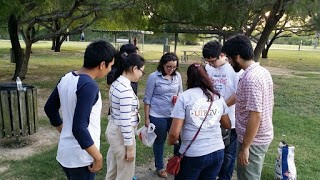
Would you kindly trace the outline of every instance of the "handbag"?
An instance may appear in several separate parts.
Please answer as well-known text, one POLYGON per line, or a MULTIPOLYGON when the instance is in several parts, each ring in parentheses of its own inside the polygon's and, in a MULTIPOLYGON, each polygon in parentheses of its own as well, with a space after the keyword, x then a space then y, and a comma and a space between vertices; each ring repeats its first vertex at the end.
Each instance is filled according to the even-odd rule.
POLYGON ((200 126, 190 143, 187 147, 183 153, 184 154, 178 155, 174 155, 173 157, 169 158, 166 168, 166 172, 173 175, 177 175, 179 173, 180 167, 180 163, 184 155, 196 138, 199 133, 202 126, 207 117, 212 105, 213 101, 212 100, 209 106, 208 111, 207 111, 203 121, 202 122, 200 126))
POLYGON ((166 172, 173 175, 177 175, 179 173, 180 167, 180 163, 182 159, 183 156, 181 155, 177 156, 176 154, 175 156, 171 157, 168 161, 166 168, 166 172))

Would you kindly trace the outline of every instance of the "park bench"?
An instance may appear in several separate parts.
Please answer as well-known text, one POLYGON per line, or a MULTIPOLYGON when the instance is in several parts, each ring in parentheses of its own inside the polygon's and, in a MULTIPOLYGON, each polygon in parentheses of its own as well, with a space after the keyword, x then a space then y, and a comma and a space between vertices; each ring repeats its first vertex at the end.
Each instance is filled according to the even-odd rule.
POLYGON ((183 57, 182 55, 181 60, 182 62, 186 62, 188 61, 190 56, 197 56, 201 58, 202 57, 202 53, 201 51, 187 50, 183 50, 183 57))

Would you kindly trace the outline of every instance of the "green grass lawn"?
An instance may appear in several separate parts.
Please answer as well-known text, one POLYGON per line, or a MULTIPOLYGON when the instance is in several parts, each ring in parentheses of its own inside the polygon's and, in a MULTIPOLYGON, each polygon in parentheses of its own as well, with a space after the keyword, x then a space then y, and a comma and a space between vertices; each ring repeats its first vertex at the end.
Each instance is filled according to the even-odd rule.
MULTIPOLYGON (((273 75, 275 87, 275 103, 273 119, 275 136, 267 154, 262 175, 262 179, 274 179, 275 169, 274 171, 275 159, 277 152, 277 148, 279 141, 284 140, 295 146, 295 161, 299 179, 317 179, 320 175, 320 160, 316 156, 320 154, 320 150, 317 146, 320 136, 316 129, 320 126, 320 119, 319 115, 320 109, 320 51, 305 47, 306 50, 299 51, 282 46, 287 49, 278 49, 282 47, 277 46, 277 49, 270 49, 269 58, 261 60, 261 64, 265 66, 278 67, 284 69, 296 70, 295 76, 273 75)), ((22 82, 30 84, 40 89, 52 89, 62 75, 69 71, 80 68, 82 64, 83 54, 88 42, 68 42, 64 43, 60 53, 55 53, 50 50, 50 42, 43 41, 34 44, 27 77, 28 78, 22 82)), ((57 163, 55 159, 56 151, 56 144, 46 150, 28 158, 21 160, 12 160, 0 159, 0 164, 9 167, 7 171, 0 173, 0 179, 64 179, 64 175, 57 163)), ((0 82, 10 81, 14 72, 15 64, 10 63, 9 56, 10 42, 0 40, 0 82)), ((142 55, 148 60, 158 60, 162 54, 162 45, 156 45, 146 44, 143 48, 142 55)), ((138 140, 137 153, 137 166, 152 161, 152 149, 144 146, 138 140)), ((101 150, 105 158, 108 147, 105 140, 104 133, 107 122, 106 117, 102 118, 101 150)), ((177 51, 179 58, 182 56, 182 50, 194 50, 201 51, 201 46, 178 46, 177 51)), ((107 98, 107 91, 105 79, 98 79, 99 84, 103 98, 107 98)), ((145 83, 147 76, 144 76, 139 83, 139 99, 143 98, 145 83)), ((157 63, 147 62, 145 70, 147 75, 156 70, 157 63)), ((40 117, 39 122, 40 126, 49 126, 48 118, 40 117)), ((184 84, 187 64, 180 64, 179 71, 183 74, 184 84)), ((105 168, 98 174, 97 179, 104 179, 105 168)), ((171 147, 166 147, 166 155, 169 156, 172 150, 171 147)), ((141 112, 143 115, 143 108, 141 112)))

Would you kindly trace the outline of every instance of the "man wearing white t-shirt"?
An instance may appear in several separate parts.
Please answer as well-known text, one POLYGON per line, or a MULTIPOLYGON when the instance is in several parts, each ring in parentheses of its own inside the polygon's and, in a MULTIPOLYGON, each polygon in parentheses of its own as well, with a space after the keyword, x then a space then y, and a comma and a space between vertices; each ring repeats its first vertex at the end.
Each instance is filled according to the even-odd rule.
POLYGON ((101 40, 89 44, 85 51, 83 66, 78 70, 69 72, 62 77, 48 99, 44 108, 46 114, 50 120, 50 122, 60 133, 58 149, 56 159, 63 169, 68 179, 76 179, 91 180, 95 179, 96 172, 102 169, 103 160, 100 151, 101 114, 102 102, 99 87, 95 79, 104 77, 108 73, 109 73, 114 62, 115 49, 110 43, 101 40))
POLYGON ((239 74, 235 72, 231 65, 229 64, 226 56, 221 51, 222 45, 217 41, 210 41, 204 45, 202 53, 204 58, 208 64, 205 67, 206 70, 210 78, 212 79, 214 87, 226 101, 226 103, 229 108, 229 113, 228 113, 231 123, 230 144, 226 144, 225 151, 224 160, 223 164, 219 173, 219 179, 230 180, 232 176, 235 162, 237 141, 237 135, 235 129, 235 95, 239 79, 239 74))

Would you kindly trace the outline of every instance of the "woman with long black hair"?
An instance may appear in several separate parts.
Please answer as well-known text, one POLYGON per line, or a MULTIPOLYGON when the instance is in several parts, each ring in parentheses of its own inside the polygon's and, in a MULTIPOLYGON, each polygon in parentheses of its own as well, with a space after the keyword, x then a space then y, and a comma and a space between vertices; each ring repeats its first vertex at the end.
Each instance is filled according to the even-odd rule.
POLYGON ((213 89, 212 81, 211 81, 202 65, 196 63, 191 65, 190 65, 187 71, 187 90, 180 94, 171 115, 173 119, 169 133, 168 144, 172 145, 176 143, 180 135, 181 139, 181 146, 179 150, 179 154, 184 154, 181 164, 181 168, 179 172, 174 178, 178 180, 189 179, 198 179, 215 180, 223 162, 224 154, 224 145, 221 133, 220 124, 225 128, 230 128, 231 124, 227 114, 228 112, 228 108, 224 100, 217 91, 213 89), (200 130, 193 143, 192 140, 200 127, 200 130), (187 149, 188 145, 192 142, 191 146, 187 149))

